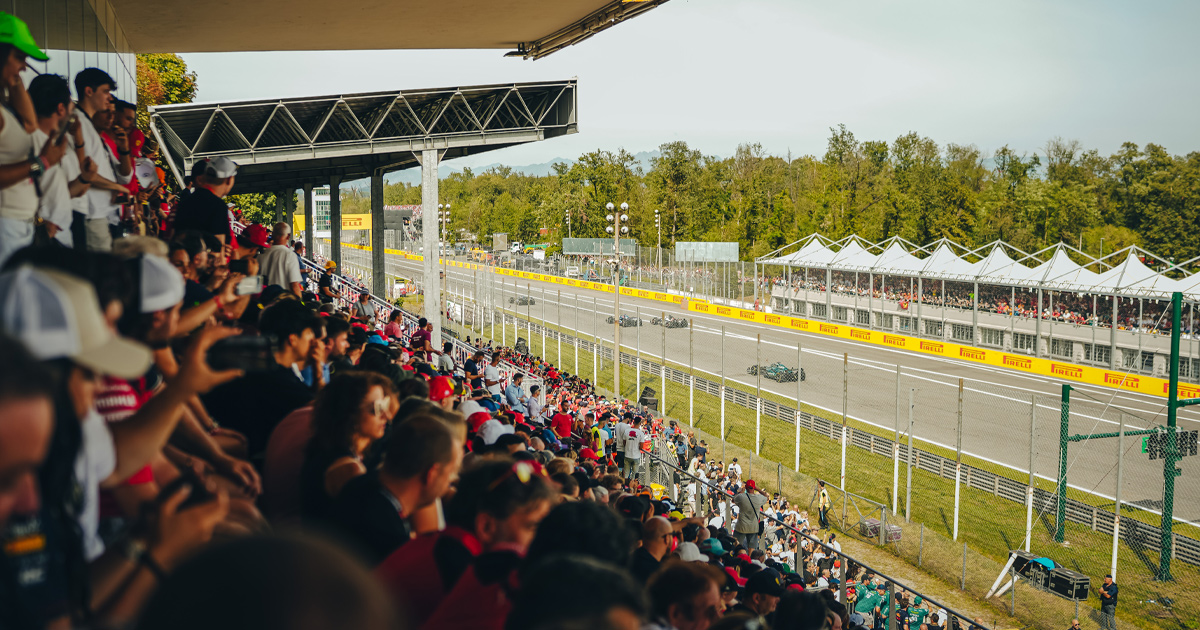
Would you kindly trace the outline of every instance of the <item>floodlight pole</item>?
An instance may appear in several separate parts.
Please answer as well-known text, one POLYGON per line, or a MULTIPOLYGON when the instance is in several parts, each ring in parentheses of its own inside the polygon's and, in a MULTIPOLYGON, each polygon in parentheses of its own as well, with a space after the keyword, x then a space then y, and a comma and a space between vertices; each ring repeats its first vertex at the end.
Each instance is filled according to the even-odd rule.
POLYGON ((621 394, 620 365, 620 299, 621 289, 620 285, 621 273, 619 242, 622 232, 628 233, 628 227, 622 227, 621 223, 628 218, 625 213, 629 207, 627 203, 622 203, 620 207, 621 213, 613 212, 615 208, 614 204, 610 202, 605 206, 609 213, 606 218, 612 224, 605 229, 613 234, 614 240, 614 367, 614 385, 615 393, 619 398, 621 394))

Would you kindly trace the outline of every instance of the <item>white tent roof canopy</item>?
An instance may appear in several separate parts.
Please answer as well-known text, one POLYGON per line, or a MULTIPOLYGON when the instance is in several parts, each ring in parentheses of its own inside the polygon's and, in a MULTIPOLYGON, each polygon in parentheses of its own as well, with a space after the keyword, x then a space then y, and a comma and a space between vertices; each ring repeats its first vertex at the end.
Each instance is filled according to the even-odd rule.
MULTIPOLYGON (((971 252, 946 238, 921 248, 895 237, 880 243, 872 243, 854 235, 832 242, 816 233, 792 245, 804 244, 793 253, 757 260, 764 265, 825 269, 835 271, 908 276, 931 279, 1082 293, 1168 299, 1173 291, 1182 291, 1188 300, 1200 301, 1200 273, 1177 280, 1152 269, 1142 262, 1142 256, 1159 259, 1135 246, 1108 255, 1099 260, 1062 243, 1029 255, 998 240, 971 252), (1095 265, 1111 265, 1116 261, 1120 262, 1100 274, 1086 267, 1095 265), (957 246, 979 260, 972 262, 957 253, 951 245, 957 246), (903 243, 928 254, 923 258, 914 255, 903 243), (1021 254, 1015 261, 1005 249, 1021 254), (1084 265, 1077 264, 1076 259, 1084 259, 1084 265)), ((776 254, 789 248, 781 248, 776 254)))

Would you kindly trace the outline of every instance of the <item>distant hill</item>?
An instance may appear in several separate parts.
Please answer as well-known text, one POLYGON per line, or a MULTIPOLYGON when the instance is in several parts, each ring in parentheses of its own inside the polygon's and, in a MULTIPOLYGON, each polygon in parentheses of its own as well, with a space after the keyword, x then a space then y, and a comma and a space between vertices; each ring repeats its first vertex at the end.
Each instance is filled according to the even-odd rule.
MULTIPOLYGON (((557 157, 547 162, 524 165, 506 165, 498 162, 472 168, 473 172, 480 173, 492 168, 500 166, 507 166, 515 172, 523 173, 532 176, 545 176, 551 174, 555 164, 573 164, 576 160, 557 157)), ((420 169, 414 168, 385 175, 385 182, 390 183, 396 183, 400 182, 412 185, 420 185, 420 169)), ((649 170, 652 159, 660 155, 659 150, 636 152, 634 156, 644 171, 649 170)), ((439 178, 447 178, 451 173, 460 172, 463 168, 455 166, 453 162, 440 165, 439 170, 439 178)))

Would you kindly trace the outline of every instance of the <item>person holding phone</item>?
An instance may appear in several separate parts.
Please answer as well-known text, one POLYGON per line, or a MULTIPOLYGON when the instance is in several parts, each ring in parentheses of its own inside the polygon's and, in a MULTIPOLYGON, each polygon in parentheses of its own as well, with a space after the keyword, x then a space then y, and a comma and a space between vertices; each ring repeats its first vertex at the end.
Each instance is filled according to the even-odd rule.
POLYGON ((111 251, 112 235, 111 227, 119 223, 119 200, 115 197, 127 193, 126 187, 133 178, 132 156, 128 144, 128 136, 121 130, 112 133, 113 147, 109 146, 100 135, 112 126, 112 93, 117 87, 114 79, 106 72, 97 68, 86 68, 77 74, 74 81, 78 100, 77 110, 86 120, 81 120, 84 153, 97 167, 97 172, 86 195, 86 248, 91 251, 111 251))
POLYGON ((231 227, 229 219, 229 211, 223 199, 234 187, 238 165, 224 156, 198 162, 195 171, 195 191, 182 199, 174 213, 174 221, 173 228, 176 233, 187 230, 196 230, 205 235, 210 235, 220 242, 224 249, 233 245, 230 241, 231 227))
POLYGON ((37 182, 48 169, 57 164, 65 152, 65 140, 36 146, 33 134, 37 127, 37 115, 20 75, 26 67, 26 58, 48 61, 48 56, 38 48, 26 24, 17 17, 7 13, 0 13, 0 139, 0 266, 18 250, 33 243, 38 202, 37 182))
POLYGON ((70 230, 73 217, 73 199, 82 197, 90 188, 91 179, 96 173, 96 165, 84 154, 82 130, 78 117, 75 113, 69 85, 66 79, 58 75, 42 74, 32 80, 28 89, 38 120, 38 127, 33 133, 35 145, 44 145, 49 142, 57 143, 68 138, 73 139, 74 150, 68 147, 59 163, 48 168, 39 180, 40 196, 38 206, 38 214, 47 238, 66 247, 74 247, 70 230))

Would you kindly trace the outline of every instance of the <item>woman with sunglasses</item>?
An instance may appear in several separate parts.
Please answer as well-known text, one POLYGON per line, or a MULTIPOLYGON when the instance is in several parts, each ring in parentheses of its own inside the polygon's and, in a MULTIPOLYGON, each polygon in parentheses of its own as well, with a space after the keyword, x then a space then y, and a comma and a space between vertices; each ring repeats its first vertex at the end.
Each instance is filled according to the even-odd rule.
POLYGON ((319 524, 330 523, 333 501, 346 483, 367 472, 362 456, 372 444, 384 436, 394 410, 392 400, 395 394, 391 382, 375 372, 351 371, 337 374, 318 396, 314 404, 313 417, 313 433, 306 450, 301 476, 302 516, 306 522, 319 524))

